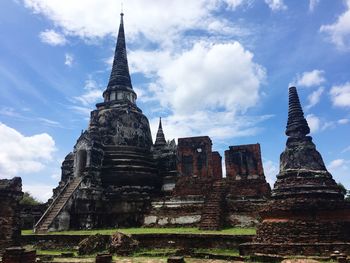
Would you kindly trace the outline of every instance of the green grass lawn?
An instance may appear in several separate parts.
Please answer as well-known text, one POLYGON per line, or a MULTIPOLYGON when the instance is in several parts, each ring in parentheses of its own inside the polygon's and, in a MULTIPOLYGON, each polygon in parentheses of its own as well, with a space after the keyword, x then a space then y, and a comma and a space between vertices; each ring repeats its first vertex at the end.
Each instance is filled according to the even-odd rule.
MULTIPOLYGON (((229 228, 218 231, 204 231, 197 228, 189 228, 179 227, 177 228, 134 228, 112 229, 86 230, 68 231, 53 232, 49 232, 48 234, 69 235, 93 235, 98 233, 103 234, 109 235, 114 233, 117 231, 127 234, 211 234, 234 235, 256 235, 256 228, 229 228)), ((32 230, 22 230, 22 235, 27 235, 34 234, 32 230)))

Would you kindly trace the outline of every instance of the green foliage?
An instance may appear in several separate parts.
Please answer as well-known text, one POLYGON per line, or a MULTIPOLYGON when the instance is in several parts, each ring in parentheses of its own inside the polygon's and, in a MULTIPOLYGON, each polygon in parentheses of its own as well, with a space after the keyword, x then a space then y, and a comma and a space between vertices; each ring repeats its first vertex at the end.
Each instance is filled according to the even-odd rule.
MULTIPOLYGON (((125 234, 204 234, 239 235, 256 235, 256 228, 229 228, 218 231, 204 231, 197 228, 186 227, 170 228, 140 228, 136 228, 114 229, 106 229, 88 230, 66 231, 54 232, 50 232, 47 234, 70 235, 94 235, 98 233, 100 234, 111 235, 117 231, 121 232, 125 234)), ((33 230, 22 230, 22 235, 28 235, 33 234, 33 230)))
POLYGON ((21 199, 20 204, 27 205, 38 205, 43 203, 41 202, 40 202, 33 197, 29 192, 24 192, 23 198, 21 199))

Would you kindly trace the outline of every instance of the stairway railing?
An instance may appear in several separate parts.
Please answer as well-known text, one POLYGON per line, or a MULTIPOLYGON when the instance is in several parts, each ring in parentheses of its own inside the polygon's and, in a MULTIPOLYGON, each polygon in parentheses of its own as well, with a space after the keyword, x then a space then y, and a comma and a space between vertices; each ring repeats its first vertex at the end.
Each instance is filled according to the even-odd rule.
MULTIPOLYGON (((38 229, 39 229, 41 225, 45 220, 47 216, 50 212, 55 206, 59 200, 61 196, 63 196, 69 185, 78 179, 80 180, 78 184, 75 187, 73 191, 74 192, 75 190, 80 184, 82 180, 82 178, 73 178, 73 179, 68 181, 65 185, 62 190, 53 201, 45 212, 35 225, 34 228, 34 232, 36 233, 38 229)), ((66 204, 69 199, 68 197, 67 199, 59 210, 58 209, 57 215, 59 214, 62 209, 66 204)))

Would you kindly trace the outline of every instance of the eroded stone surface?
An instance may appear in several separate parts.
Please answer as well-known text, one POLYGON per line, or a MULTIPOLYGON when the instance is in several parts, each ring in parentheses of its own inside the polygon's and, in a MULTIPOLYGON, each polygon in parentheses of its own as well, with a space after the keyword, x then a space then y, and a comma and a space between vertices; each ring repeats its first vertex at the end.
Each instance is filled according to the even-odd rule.
POLYGON ((0 254, 3 252, 5 248, 16 245, 19 245, 20 241, 20 213, 19 202, 23 195, 22 188, 22 181, 20 177, 16 177, 11 180, 5 179, 0 180, 0 254))

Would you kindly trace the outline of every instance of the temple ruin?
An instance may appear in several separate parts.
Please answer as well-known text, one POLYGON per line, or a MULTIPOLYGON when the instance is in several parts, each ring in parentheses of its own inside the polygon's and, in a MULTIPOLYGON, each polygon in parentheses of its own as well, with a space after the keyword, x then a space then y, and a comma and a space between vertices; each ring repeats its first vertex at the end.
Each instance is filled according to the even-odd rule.
POLYGON ((310 130, 302 110, 296 88, 292 86, 289 90, 289 101, 288 120, 286 130, 287 139, 286 148, 280 157, 280 170, 270 199, 260 212, 262 223, 258 227, 254 242, 240 245, 240 254, 251 255, 255 253, 266 254, 293 255, 323 255, 328 256, 334 251, 339 251, 348 254, 350 250, 350 203, 345 201, 340 189, 326 168, 321 156, 312 140, 312 136, 308 136, 310 130))
POLYGON ((212 141, 208 136, 179 138, 177 146, 174 140, 166 141, 161 120, 160 121, 155 143, 153 143, 148 119, 136 105, 137 95, 133 89, 128 66, 123 19, 123 13, 121 19, 111 74, 107 87, 103 94, 104 102, 96 104, 96 109, 91 112, 90 122, 87 130, 82 132, 75 145, 72 152, 68 154, 62 164, 62 175, 48 208, 35 227, 35 231, 39 233, 56 230, 103 228, 110 227, 195 225, 205 229, 217 229, 224 226, 251 226, 257 223, 257 209, 270 197, 270 188, 265 179, 261 161, 260 144, 232 146, 225 153, 226 168, 229 172, 227 178, 223 178, 222 169, 222 159, 219 153, 212 150, 212 141))
POLYGON ((20 215, 19 202, 23 195, 22 188, 22 181, 20 177, 16 177, 11 180, 4 179, 0 180, 0 255, 6 248, 19 245, 21 232, 20 225, 20 215))

